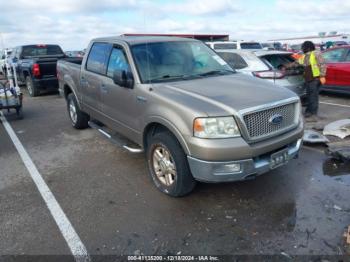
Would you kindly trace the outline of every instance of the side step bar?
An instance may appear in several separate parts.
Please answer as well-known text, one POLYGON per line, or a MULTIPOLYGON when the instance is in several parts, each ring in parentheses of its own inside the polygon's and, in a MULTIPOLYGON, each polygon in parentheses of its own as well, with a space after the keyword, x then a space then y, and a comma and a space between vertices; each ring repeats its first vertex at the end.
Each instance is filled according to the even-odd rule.
POLYGON ((142 153, 143 151, 143 149, 139 147, 135 144, 125 138, 122 138, 118 136, 113 135, 104 130, 102 126, 93 121, 89 121, 88 124, 90 127, 97 130, 106 137, 113 143, 119 147, 124 149, 132 153, 142 153))

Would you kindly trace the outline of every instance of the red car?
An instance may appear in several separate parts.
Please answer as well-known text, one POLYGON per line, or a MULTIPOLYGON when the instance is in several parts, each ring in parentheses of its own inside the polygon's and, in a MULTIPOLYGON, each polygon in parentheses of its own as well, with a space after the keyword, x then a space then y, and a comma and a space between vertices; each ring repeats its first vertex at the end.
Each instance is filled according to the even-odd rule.
POLYGON ((350 94, 350 45, 346 46, 341 46, 330 49, 323 52, 322 54, 327 64, 326 84, 322 88, 322 90, 329 91, 335 91, 350 94))

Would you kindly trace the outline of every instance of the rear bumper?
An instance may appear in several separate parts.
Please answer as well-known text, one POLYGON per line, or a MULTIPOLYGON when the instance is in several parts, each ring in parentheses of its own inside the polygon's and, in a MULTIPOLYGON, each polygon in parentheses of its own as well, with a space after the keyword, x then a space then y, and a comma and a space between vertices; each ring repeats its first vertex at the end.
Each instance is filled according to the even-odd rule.
POLYGON ((52 88, 53 89, 58 89, 58 79, 55 77, 50 77, 52 78, 37 79, 33 79, 33 82, 34 86, 38 88, 43 90, 46 89, 52 88))
MULTIPOLYGON (((190 156, 187 157, 190 168, 193 175, 196 180, 206 182, 230 182, 244 180, 248 179, 253 176, 260 175, 267 172, 271 170, 271 155, 277 151, 273 151, 257 157, 247 159, 232 161, 216 162, 200 160, 190 156), (231 168, 236 168, 236 171, 230 171, 231 168)), ((287 161, 296 157, 297 157, 302 144, 302 139, 299 139, 288 145, 283 148, 286 152, 287 156, 287 161)))

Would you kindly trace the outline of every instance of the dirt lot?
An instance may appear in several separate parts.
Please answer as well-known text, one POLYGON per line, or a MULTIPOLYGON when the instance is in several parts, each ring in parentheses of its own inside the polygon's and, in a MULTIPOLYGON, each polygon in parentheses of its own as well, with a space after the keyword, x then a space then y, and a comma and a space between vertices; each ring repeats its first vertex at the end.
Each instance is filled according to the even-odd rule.
MULTIPOLYGON (((343 235, 350 222, 350 166, 330 160, 323 152, 325 147, 304 146, 298 159, 290 162, 288 166, 280 168, 251 181, 223 184, 199 184, 191 195, 177 199, 169 197, 157 191, 148 175, 144 156, 127 153, 111 144, 93 129, 78 131, 72 128, 68 119, 64 99, 55 94, 44 95, 36 98, 30 98, 25 91, 24 106, 24 120, 19 120, 4 112, 8 121, 75 230, 90 255, 174 254, 213 255, 277 254, 292 258, 297 255, 342 255, 348 252, 343 235)), ((66 242, 4 127, 0 123, 0 255, 53 255, 72 254, 66 242)), ((322 95, 321 112, 327 122, 349 117, 350 108, 331 104, 350 105, 350 98, 322 95)), ((100 261, 102 257, 96 256, 93 260, 100 261)))

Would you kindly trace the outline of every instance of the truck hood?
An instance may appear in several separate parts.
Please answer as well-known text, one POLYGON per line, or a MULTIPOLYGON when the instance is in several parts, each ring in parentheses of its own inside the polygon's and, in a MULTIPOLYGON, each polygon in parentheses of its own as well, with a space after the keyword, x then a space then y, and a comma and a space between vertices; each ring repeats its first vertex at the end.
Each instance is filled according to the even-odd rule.
MULTIPOLYGON (((274 85, 265 80, 256 79, 256 78, 239 73, 236 73, 231 75, 207 77, 198 79, 183 81, 167 83, 165 87, 194 97, 203 101, 211 104, 211 109, 213 105, 225 111, 225 113, 241 110, 266 104, 278 102, 278 101, 293 98, 298 99, 298 96, 289 90, 285 88, 274 85)), ((207 112, 208 115, 212 115, 213 112, 207 112)))

